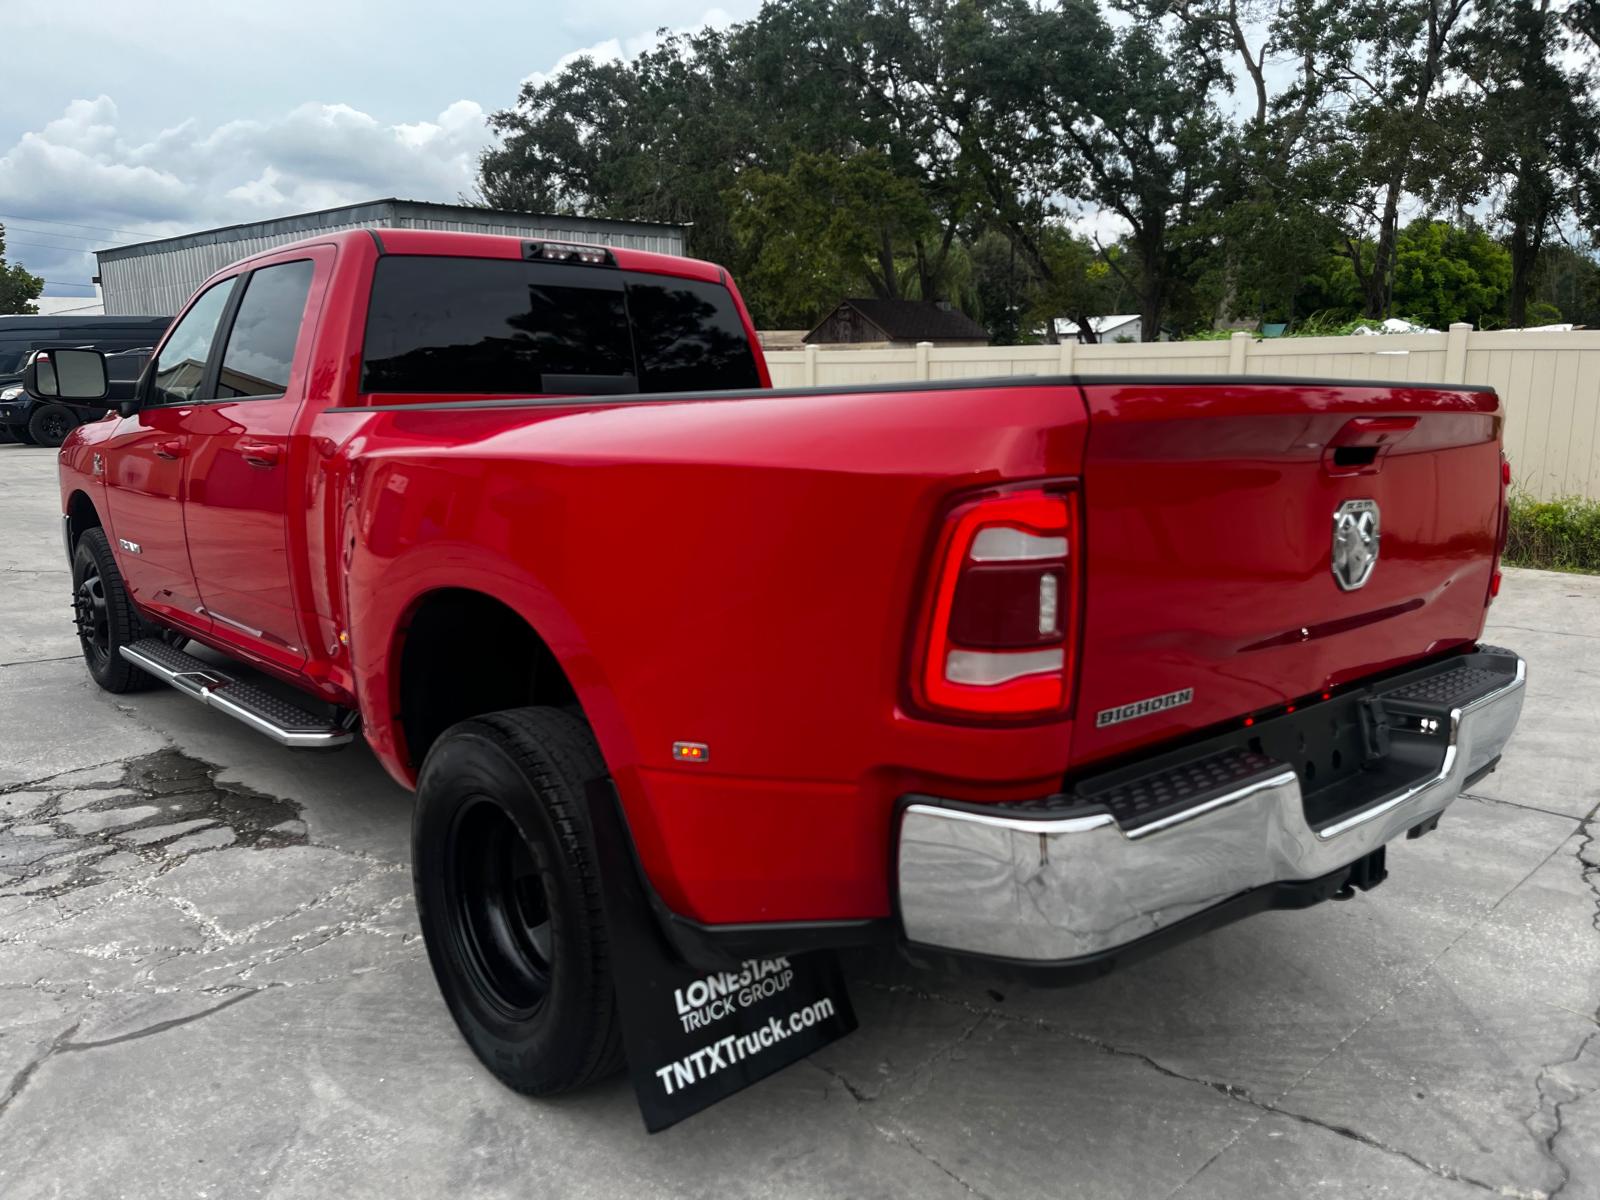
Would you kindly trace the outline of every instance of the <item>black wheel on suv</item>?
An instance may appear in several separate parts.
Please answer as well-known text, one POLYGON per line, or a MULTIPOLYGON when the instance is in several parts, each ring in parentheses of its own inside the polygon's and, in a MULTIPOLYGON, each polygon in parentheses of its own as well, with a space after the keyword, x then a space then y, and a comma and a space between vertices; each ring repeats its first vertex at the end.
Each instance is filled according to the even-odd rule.
POLYGON ((108 691, 118 694, 152 687, 157 680, 120 656, 120 647, 137 641, 146 634, 145 626, 132 604, 102 528, 91 528, 79 536, 72 562, 74 617, 87 667, 96 684, 108 691))
POLYGON ((63 443, 67 436, 79 423, 75 414, 63 405, 47 404, 37 408, 30 418, 28 427, 30 436, 37 445, 57 447, 63 443))
POLYGON ((414 879, 419 916, 433 970, 448 1007, 472 1050, 500 1080, 521 1093, 545 1095, 568 1091, 604 1077, 622 1066, 623 1056, 597 866, 584 794, 585 786, 607 772, 587 723, 568 710, 526 707, 468 720, 448 729, 431 748, 421 771, 413 830, 414 879))

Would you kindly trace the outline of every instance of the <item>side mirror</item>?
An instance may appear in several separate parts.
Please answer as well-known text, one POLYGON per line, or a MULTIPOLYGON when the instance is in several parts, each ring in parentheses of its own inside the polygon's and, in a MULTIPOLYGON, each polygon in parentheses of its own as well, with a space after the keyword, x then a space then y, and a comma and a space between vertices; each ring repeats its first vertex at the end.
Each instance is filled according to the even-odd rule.
POLYGON ((27 393, 37 399, 110 408, 117 408, 117 402, 108 399, 109 383, 105 360, 101 351, 89 349, 61 348, 36 351, 24 367, 22 382, 27 393))

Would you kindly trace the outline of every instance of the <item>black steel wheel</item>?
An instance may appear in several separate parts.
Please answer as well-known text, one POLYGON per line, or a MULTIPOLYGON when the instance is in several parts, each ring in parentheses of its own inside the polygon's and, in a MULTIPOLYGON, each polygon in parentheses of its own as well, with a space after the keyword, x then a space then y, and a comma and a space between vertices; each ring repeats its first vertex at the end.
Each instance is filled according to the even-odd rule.
POLYGON ((607 774, 592 734, 580 715, 554 708, 524 708, 477 717, 447 729, 430 748, 419 781, 413 831, 413 861, 417 906, 431 965, 448 1008, 473 1052, 503 1083, 525 1094, 551 1095, 584 1086, 614 1072, 624 1062, 598 872, 584 789, 607 774))
POLYGON ((445 915, 475 989, 492 1000, 507 1017, 525 1020, 533 1016, 550 991, 552 928, 547 888, 533 850, 509 812, 489 795, 472 796, 458 811, 447 850, 449 902, 445 915))
POLYGON ((91 528, 78 537, 72 560, 73 603, 74 618, 88 671, 99 686, 114 693, 136 691, 152 686, 157 680, 121 657, 120 647, 137 641, 146 634, 145 624, 130 600, 103 529, 91 528))
POLYGON ((34 442, 42 446, 59 447, 70 433, 79 423, 75 414, 70 409, 58 404, 47 404, 36 408, 29 421, 29 432, 34 442))

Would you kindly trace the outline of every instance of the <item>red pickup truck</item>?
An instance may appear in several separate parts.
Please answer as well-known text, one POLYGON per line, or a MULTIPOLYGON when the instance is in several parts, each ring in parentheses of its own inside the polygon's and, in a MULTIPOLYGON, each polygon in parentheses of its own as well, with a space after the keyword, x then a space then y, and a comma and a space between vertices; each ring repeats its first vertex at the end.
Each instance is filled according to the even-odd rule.
POLYGON ((418 906, 439 985, 474 1051, 513 1087, 545 1093, 580 1085, 619 1062, 615 990, 585 789, 610 779, 659 930, 685 962, 703 967, 881 941, 942 965, 974 960, 1055 981, 1090 975, 1256 910, 1307 905, 1382 881, 1388 841, 1430 830, 1449 801, 1494 767, 1520 712, 1526 668, 1515 653, 1479 644, 1504 538, 1506 473, 1497 396, 1483 387, 1266 378, 1042 377, 774 390, 738 291, 714 264, 616 249, 409 230, 333 234, 244 259, 205 283, 157 349, 131 402, 108 400, 94 351, 46 351, 27 369, 30 392, 113 410, 73 433, 60 453, 62 501, 78 628, 92 677, 115 693, 163 680, 289 746, 332 746, 362 735, 390 774, 414 790, 418 906), (257 668, 236 678, 189 643, 257 668))

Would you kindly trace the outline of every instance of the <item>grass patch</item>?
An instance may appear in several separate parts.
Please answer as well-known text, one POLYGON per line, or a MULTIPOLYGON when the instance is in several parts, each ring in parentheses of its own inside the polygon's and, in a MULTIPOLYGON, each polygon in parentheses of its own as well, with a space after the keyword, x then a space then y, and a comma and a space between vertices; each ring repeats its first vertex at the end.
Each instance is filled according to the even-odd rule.
POLYGON ((1504 560, 1509 565, 1558 570, 1600 573, 1600 502, 1576 496, 1544 501, 1522 493, 1513 493, 1509 499, 1510 517, 1508 537, 1504 560))

